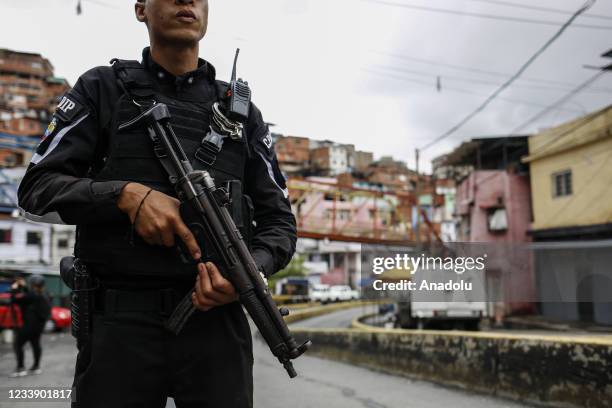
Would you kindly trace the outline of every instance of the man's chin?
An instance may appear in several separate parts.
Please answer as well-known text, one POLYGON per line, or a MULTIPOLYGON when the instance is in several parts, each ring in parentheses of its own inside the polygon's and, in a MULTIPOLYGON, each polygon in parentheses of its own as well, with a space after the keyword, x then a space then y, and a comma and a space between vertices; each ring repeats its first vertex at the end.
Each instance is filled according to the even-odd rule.
POLYGON ((178 47, 191 47, 197 45, 204 35, 199 32, 196 32, 192 30, 174 30, 176 31, 166 34, 161 40, 168 44, 174 45, 178 47))

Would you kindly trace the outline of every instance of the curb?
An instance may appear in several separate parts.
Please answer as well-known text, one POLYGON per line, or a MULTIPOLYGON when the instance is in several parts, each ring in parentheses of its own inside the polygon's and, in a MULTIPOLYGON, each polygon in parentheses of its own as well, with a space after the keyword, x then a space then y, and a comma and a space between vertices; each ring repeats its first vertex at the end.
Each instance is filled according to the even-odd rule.
POLYGON ((395 335, 406 335, 410 334, 417 335, 431 335, 443 337, 461 337, 477 339, 504 340, 535 341, 541 342, 571 344, 578 344, 608 346, 612 347, 612 336, 582 336, 554 335, 528 334, 519 334, 490 332, 456 331, 404 329, 385 329, 365 324, 361 320, 374 316, 369 314, 354 319, 351 324, 351 328, 353 329, 371 333, 383 333, 395 335))
MULTIPOLYGON (((322 306, 318 306, 301 310, 302 309, 294 310, 289 306, 290 314, 283 319, 289 324, 310 318, 320 316, 337 311, 347 309, 374 304, 376 303, 372 301, 354 301, 350 302, 345 302, 322 306)), ((292 331, 297 330, 292 327, 292 331)))

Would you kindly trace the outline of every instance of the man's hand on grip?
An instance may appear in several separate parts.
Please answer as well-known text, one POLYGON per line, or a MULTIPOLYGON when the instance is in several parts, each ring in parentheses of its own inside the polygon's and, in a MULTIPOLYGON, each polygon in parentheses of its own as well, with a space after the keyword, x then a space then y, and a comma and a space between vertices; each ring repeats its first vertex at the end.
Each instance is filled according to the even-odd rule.
POLYGON ((179 209, 180 202, 175 198, 154 190, 147 196, 149 188, 139 183, 128 183, 122 190, 117 202, 118 208, 128 215, 138 234, 146 242, 151 245, 160 245, 171 247, 175 245, 175 235, 179 237, 185 244, 193 258, 197 260, 201 259, 201 251, 195 237, 181 219, 179 209))
POLYGON ((238 300, 237 294, 231 282, 223 277, 216 266, 210 262, 198 264, 198 275, 196 281, 194 294, 192 295, 194 306, 198 309, 204 311, 210 310, 211 308, 233 302, 238 300))

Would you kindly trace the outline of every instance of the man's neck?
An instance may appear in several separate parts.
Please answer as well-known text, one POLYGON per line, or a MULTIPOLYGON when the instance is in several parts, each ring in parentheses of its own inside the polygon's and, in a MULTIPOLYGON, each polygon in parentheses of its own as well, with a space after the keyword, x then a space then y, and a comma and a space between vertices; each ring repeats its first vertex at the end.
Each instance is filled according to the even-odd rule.
POLYGON ((197 44, 192 47, 176 47, 176 45, 166 46, 159 44, 151 44, 150 50, 151 56, 155 62, 174 75, 177 76, 196 70, 198 66, 199 45, 197 44))

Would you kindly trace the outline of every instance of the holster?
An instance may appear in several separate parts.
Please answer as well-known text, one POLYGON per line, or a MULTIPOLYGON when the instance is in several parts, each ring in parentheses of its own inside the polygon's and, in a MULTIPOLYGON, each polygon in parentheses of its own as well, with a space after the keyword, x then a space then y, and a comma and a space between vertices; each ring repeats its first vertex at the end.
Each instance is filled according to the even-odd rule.
POLYGON ((78 343, 90 340, 92 325, 91 326, 94 296, 94 291, 99 288, 99 283, 96 278, 92 277, 87 270, 87 267, 77 258, 71 256, 62 258, 60 262, 60 274, 63 281, 71 290, 71 333, 76 338, 78 343))

